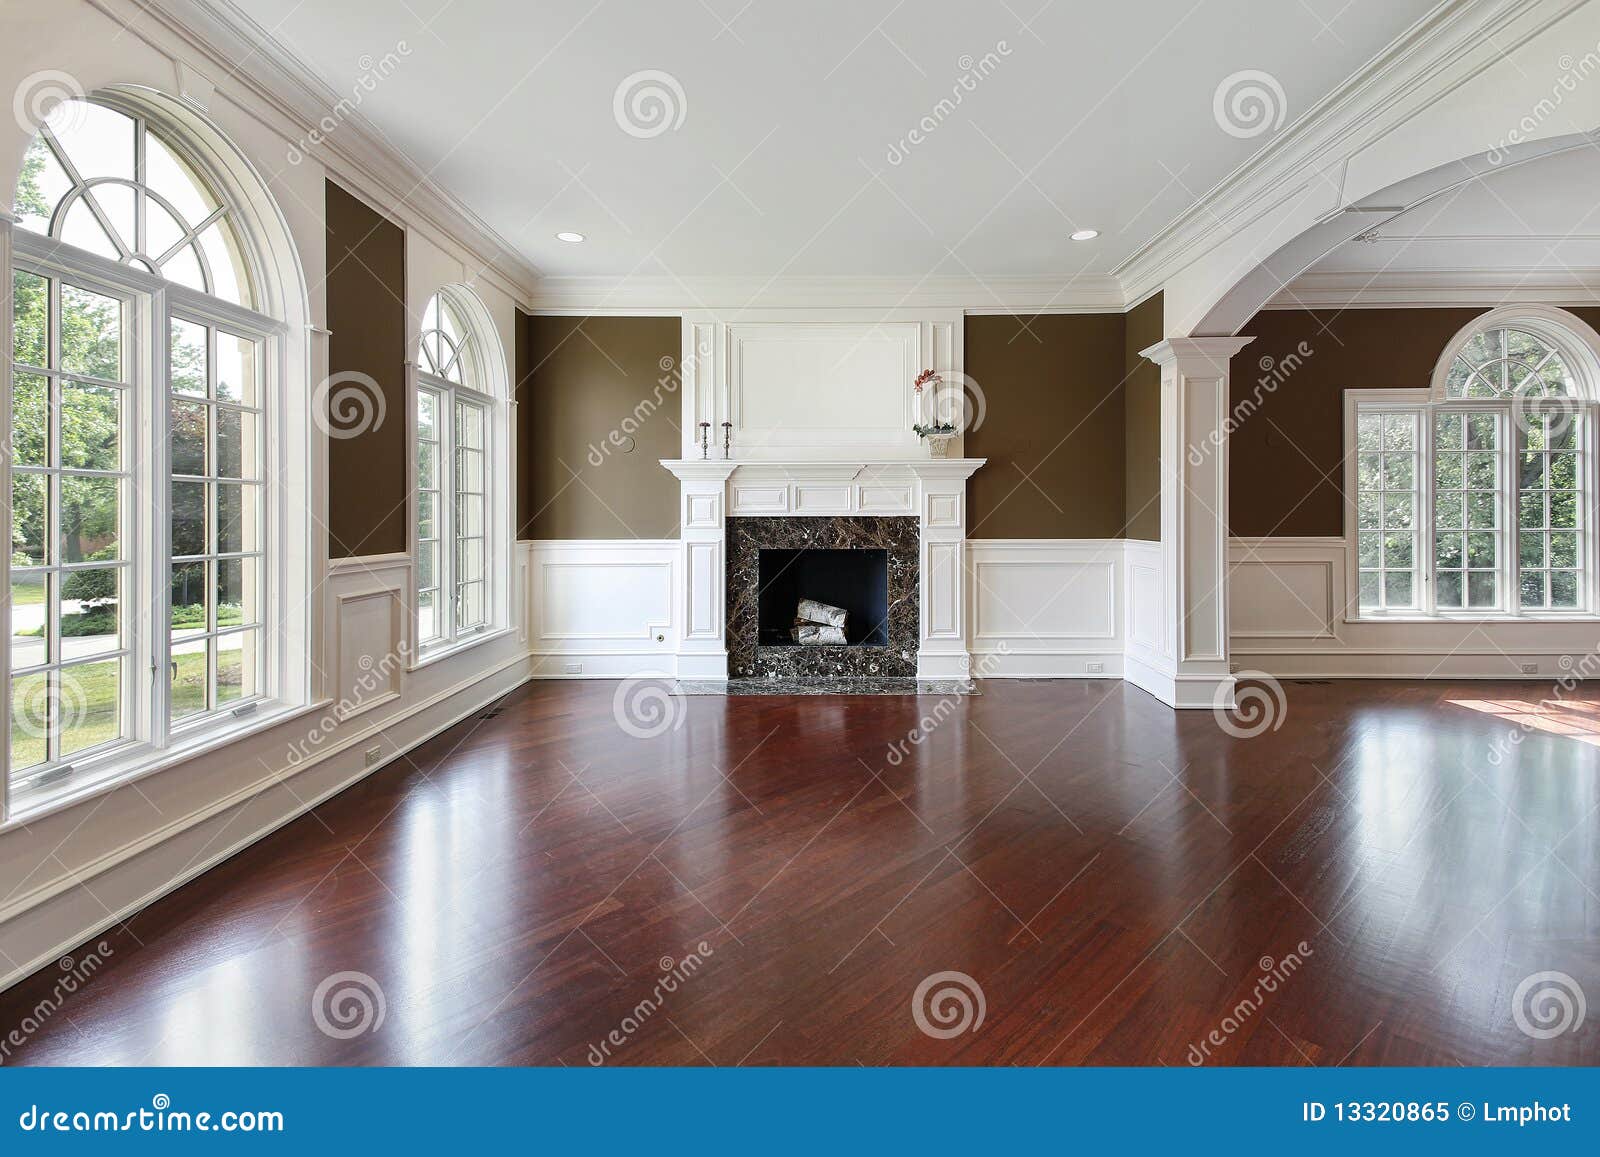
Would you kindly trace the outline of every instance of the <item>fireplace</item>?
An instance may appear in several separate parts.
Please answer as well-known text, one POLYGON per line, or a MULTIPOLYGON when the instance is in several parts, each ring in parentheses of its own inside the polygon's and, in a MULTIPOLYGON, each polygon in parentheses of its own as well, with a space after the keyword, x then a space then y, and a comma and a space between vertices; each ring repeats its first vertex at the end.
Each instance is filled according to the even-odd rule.
POLYGON ((736 678, 907 677, 916 675, 919 644, 919 521, 916 517, 857 516, 727 518, 726 636, 730 675, 736 678), (799 600, 810 599, 848 611, 844 645, 800 645, 791 635, 799 600))
POLYGON ((758 638, 761 646, 799 646, 792 632, 800 600, 811 600, 844 610, 847 616, 843 629, 846 646, 888 647, 888 550, 880 548, 850 549, 759 549, 757 570, 758 638))

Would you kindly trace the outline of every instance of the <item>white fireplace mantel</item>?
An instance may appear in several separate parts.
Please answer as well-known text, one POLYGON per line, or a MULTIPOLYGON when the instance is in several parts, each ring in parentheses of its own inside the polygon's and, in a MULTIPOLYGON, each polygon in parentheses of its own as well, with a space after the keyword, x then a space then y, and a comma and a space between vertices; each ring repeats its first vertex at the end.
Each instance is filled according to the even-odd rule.
POLYGON ((954 679, 967 677, 970 666, 965 607, 966 480, 987 461, 982 458, 886 458, 869 461, 839 459, 731 460, 689 458, 660 461, 679 480, 684 614, 677 644, 678 675, 687 679, 727 679, 728 659, 725 635, 726 517, 917 516, 920 530, 920 620, 917 668, 919 678, 954 679))

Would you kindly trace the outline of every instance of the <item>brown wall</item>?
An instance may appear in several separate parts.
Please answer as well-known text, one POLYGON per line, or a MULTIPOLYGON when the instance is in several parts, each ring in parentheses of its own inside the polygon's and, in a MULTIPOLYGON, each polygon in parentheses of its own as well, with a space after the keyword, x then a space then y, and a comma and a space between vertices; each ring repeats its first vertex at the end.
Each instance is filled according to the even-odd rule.
POLYGON ((670 317, 526 317, 526 349, 519 353, 519 536, 526 539, 668 538, 678 534, 678 485, 658 460, 681 456, 678 362, 681 344, 681 321, 670 317), (671 370, 662 371, 662 358, 671 359, 671 370))
MULTIPOLYGON (((1230 437, 1230 533, 1243 537, 1338 536, 1343 534, 1343 390, 1366 388, 1426 388, 1442 349, 1461 327, 1484 311, 1477 308, 1388 308, 1314 311, 1264 309, 1239 331, 1256 339, 1231 361, 1230 385, 1234 410, 1259 393, 1260 408, 1239 420, 1230 437), (1293 369, 1280 369, 1292 353, 1302 359, 1293 369), (1277 376, 1282 380, 1274 390, 1261 383, 1277 376), (1272 369, 1262 369, 1261 358, 1272 358, 1272 369)), ((1600 308, 1573 311, 1592 326, 1600 320, 1600 308)))
POLYGON ((1124 433, 1125 476, 1124 537, 1154 541, 1160 539, 1160 368, 1138 352, 1160 342, 1164 335, 1164 301, 1159 292, 1125 314, 1124 357, 1125 426, 1124 433))
POLYGON ((975 538, 1084 538, 1119 537, 1123 523, 1123 317, 1119 314, 970 316, 965 319, 965 368, 985 399, 983 424, 965 435, 965 454, 989 460, 968 482, 969 534, 975 538))
MULTIPOLYGON (((372 380, 383 394, 382 421, 356 435, 332 440, 328 460, 328 525, 330 558, 399 552, 408 550, 408 462, 406 374, 405 237, 402 229, 332 182, 326 184, 327 267, 326 287, 330 375, 359 372, 372 380)), ((343 389, 365 391, 365 385, 347 381, 330 392, 336 395, 343 389)), ((341 433, 339 422, 330 428, 341 433)))

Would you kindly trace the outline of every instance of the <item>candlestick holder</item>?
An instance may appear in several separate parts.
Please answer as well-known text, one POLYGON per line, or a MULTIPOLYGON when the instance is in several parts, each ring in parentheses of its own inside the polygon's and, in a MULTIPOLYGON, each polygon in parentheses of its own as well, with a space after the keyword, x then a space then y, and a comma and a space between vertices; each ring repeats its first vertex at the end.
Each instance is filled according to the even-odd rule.
POLYGON ((707 421, 701 421, 699 424, 701 435, 702 460, 706 460, 709 456, 709 450, 708 439, 711 423, 707 421))
POLYGON ((726 420, 721 424, 724 432, 724 440, 723 447, 725 460, 731 459, 731 435, 732 425, 731 421, 726 420))

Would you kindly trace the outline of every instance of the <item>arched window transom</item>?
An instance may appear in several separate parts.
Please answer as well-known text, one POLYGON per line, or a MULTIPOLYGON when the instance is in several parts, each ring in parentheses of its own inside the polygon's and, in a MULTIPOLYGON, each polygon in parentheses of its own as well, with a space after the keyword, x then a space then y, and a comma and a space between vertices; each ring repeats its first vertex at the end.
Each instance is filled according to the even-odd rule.
POLYGON ((174 148, 148 126, 144 118, 87 100, 63 101, 45 121, 24 158, 14 203, 19 226, 241 306, 253 305, 251 277, 228 207, 174 148))

